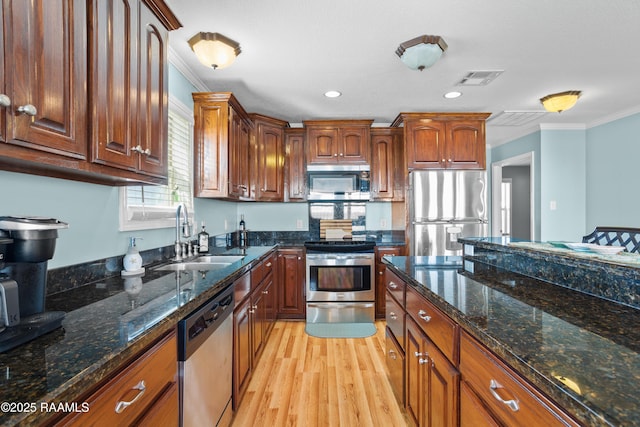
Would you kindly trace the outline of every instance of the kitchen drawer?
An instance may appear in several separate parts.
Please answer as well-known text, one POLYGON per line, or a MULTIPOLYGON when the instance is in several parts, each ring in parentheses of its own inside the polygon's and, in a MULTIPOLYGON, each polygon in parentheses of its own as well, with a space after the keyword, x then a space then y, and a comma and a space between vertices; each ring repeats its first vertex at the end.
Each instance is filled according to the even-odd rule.
POLYGON ((267 276, 274 271, 276 262, 276 252, 274 251, 258 264, 251 269, 251 286, 252 290, 256 289, 260 284, 263 280, 267 276))
POLYGON ((405 290, 406 286, 404 281, 398 277, 398 276, 388 269, 386 269, 385 275, 386 285, 387 291, 394 297, 401 307, 405 307, 405 290))
POLYGON ((405 359, 404 352, 393 337, 392 333, 387 327, 386 332, 386 352, 385 357, 389 375, 389 379, 395 396, 401 407, 404 407, 404 361, 405 359))
POLYGON ((554 426, 558 425, 571 426, 578 425, 573 419, 506 365, 481 344, 463 331, 460 341, 460 370, 463 381, 484 404, 491 413, 504 424, 515 426, 554 426))
POLYGON ((387 292, 386 301, 386 324, 390 331, 391 331, 401 347, 404 351, 405 322, 405 312, 395 300, 390 296, 390 292, 387 292))
POLYGON ((427 336, 454 365, 457 365, 458 357, 458 325, 410 286, 406 286, 406 313, 412 317, 427 336))
MULTIPOLYGON (((62 425, 69 426, 79 426, 96 425, 102 423, 106 425, 130 425, 142 415, 153 408, 156 401, 166 401, 168 388, 175 384, 177 380, 177 338, 174 331, 136 359, 111 380, 83 401, 89 404, 89 412, 74 414, 63 421, 62 425), (118 406, 124 406, 119 402, 132 402, 123 408, 120 413, 115 412, 118 406), (140 385, 144 381, 144 391, 140 385)), ((172 399, 170 403, 175 406, 175 412, 177 415, 177 399, 172 399)), ((178 421, 177 416, 174 423, 167 420, 167 425, 176 425, 178 421)), ((164 409, 170 413, 174 412, 168 407, 164 409)))

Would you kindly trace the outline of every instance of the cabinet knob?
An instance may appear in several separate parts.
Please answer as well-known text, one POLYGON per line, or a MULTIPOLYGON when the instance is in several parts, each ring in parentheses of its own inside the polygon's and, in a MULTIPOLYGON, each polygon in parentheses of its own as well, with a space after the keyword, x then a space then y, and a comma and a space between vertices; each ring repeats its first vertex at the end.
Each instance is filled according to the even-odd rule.
POLYGON ((397 315, 393 312, 390 312, 389 315, 390 319, 395 320, 397 319, 397 315))
POLYGON ((389 350, 389 356, 392 360, 396 360, 397 359, 397 355, 395 351, 391 350, 389 350))
POLYGON ((296 259, 300 260, 303 258, 299 257, 296 259))
POLYGON ((420 365, 423 365, 428 363, 428 359, 424 359, 420 358, 419 361, 418 361, 420 365))
POLYGON ((340 157, 343 157, 344 156, 343 153, 340 153, 340 157))
POLYGON ((37 111, 36 107, 30 104, 28 104, 21 106, 17 107, 16 111, 19 113, 27 115, 32 117, 36 115, 37 111))
POLYGON ((384 274, 383 270, 382 272, 381 270, 378 274, 381 276, 385 275, 384 274))
POLYGON ((392 281, 390 281, 388 285, 389 287, 389 288, 393 289, 397 289, 398 287, 399 286, 392 281))
POLYGON ((130 151, 140 153, 140 154, 144 153, 144 151, 140 145, 138 145, 136 146, 131 148, 130 151))
POLYGON ((118 401, 115 408, 115 412, 119 414, 123 412, 126 408, 134 403, 143 396, 146 390, 146 386, 144 380, 141 380, 137 385, 132 388, 134 390, 138 390, 137 395, 130 401, 118 401))
POLYGON ((429 322, 431 320, 431 316, 428 316, 426 312, 423 310, 419 310, 418 315, 418 317, 425 321, 425 322, 429 322))
POLYGON ((9 97, 5 94, 0 94, 0 107, 8 107, 11 105, 11 101, 9 97))

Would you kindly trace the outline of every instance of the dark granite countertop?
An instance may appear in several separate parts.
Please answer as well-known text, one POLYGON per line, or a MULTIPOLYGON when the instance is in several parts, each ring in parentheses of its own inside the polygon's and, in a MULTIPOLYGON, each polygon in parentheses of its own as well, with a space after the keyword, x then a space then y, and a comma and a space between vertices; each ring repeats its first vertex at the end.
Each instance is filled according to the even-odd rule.
MULTIPOLYGON (((67 311, 62 328, 0 355, 1 379, 0 402, 33 403, 39 410, 41 402, 73 402, 110 375, 129 359, 175 327, 178 321, 228 286, 272 250, 275 246, 261 246, 244 249, 245 258, 222 269, 205 272, 193 271, 159 271, 147 266, 144 275, 124 279, 118 275, 93 284, 50 296, 47 300, 47 309, 67 311)), ((31 425, 40 423, 51 416, 60 415, 28 410, 23 413, 0 411, 0 425, 31 425)), ((238 254, 239 249, 231 249, 227 254, 238 254)))
POLYGON ((397 257, 385 257, 384 261, 413 287, 524 376, 586 425, 640 426, 640 313, 638 309, 539 280, 467 258, 463 260, 464 268, 456 265, 434 266, 432 257, 397 257))

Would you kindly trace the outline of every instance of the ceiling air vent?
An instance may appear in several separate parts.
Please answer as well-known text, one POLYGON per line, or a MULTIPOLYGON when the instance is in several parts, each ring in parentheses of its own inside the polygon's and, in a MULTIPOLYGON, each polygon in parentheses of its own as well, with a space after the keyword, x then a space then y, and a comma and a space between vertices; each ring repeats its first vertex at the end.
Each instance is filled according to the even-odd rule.
POLYGON ((504 70, 492 70, 488 71, 470 71, 455 85, 460 86, 483 86, 488 84, 501 74, 504 70))
POLYGON ((487 124, 494 126, 521 126, 530 123, 547 114, 547 112, 538 110, 534 111, 519 111, 513 110, 509 111, 507 110, 491 116, 487 121, 487 124))

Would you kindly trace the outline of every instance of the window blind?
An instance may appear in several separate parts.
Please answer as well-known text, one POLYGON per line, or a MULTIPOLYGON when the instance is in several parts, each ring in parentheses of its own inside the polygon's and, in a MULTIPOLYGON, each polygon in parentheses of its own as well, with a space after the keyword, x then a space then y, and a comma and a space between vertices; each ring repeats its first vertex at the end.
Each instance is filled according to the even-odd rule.
POLYGON ((168 185, 164 186, 149 185, 139 186, 131 186, 124 188, 123 203, 125 205, 121 207, 121 229, 125 230, 168 227, 172 226, 175 215, 175 206, 180 203, 186 204, 189 214, 193 215, 193 188, 192 184, 193 168, 192 151, 193 129, 192 122, 179 112, 170 109, 168 116, 168 185))

